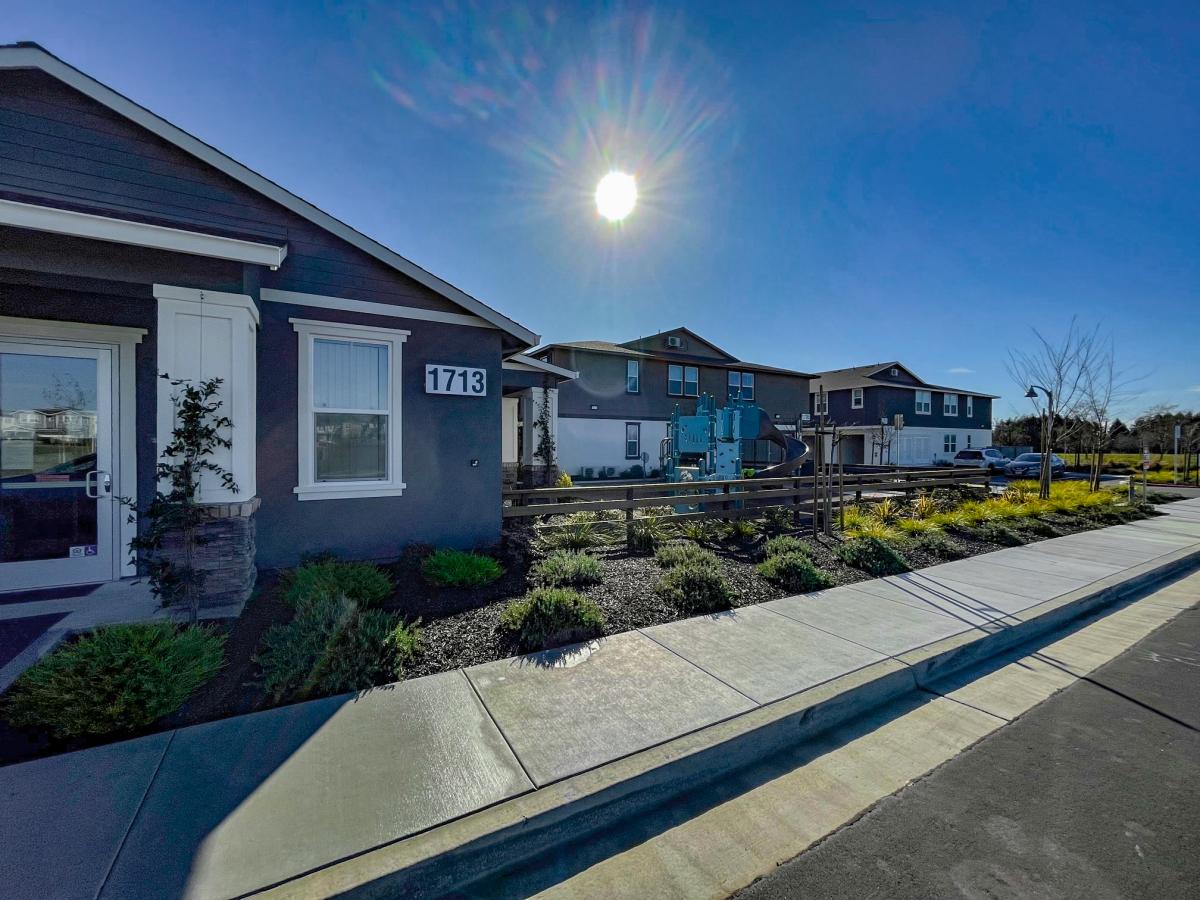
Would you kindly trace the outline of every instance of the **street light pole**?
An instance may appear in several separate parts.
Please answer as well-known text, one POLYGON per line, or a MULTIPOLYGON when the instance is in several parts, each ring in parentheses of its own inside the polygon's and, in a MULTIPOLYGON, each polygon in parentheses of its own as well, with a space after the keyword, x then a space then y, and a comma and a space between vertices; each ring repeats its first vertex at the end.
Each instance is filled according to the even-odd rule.
POLYGON ((1045 393, 1047 400, 1046 418, 1042 429, 1042 445, 1041 466, 1039 474, 1039 498, 1043 500, 1049 499, 1050 493, 1051 471, 1053 414, 1053 392, 1043 386, 1031 384, 1025 396, 1031 399, 1036 399, 1036 390, 1040 390, 1045 393))

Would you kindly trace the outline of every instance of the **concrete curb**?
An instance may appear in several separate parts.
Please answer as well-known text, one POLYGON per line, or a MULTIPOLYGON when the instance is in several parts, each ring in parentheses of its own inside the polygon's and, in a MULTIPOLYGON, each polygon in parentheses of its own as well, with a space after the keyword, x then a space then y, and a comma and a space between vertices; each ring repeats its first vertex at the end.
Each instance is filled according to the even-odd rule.
POLYGON ((261 892, 258 896, 323 897, 335 894, 364 898, 441 896, 569 844, 759 762, 901 696, 1043 635, 1200 564, 1200 551, 1193 547, 1175 551, 1000 620, 867 666, 810 689, 432 829, 330 865, 261 892))

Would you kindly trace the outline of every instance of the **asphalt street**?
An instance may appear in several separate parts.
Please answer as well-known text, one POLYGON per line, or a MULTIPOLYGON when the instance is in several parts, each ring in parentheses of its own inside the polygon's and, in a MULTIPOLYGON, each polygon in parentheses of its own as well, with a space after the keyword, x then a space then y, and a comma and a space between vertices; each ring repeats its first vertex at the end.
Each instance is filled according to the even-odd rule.
POLYGON ((1178 898, 1200 895, 1200 611, 1194 606, 1117 658, 923 778, 880 802, 870 812, 736 895, 745 900, 776 898, 926 898, 933 897, 1178 898))

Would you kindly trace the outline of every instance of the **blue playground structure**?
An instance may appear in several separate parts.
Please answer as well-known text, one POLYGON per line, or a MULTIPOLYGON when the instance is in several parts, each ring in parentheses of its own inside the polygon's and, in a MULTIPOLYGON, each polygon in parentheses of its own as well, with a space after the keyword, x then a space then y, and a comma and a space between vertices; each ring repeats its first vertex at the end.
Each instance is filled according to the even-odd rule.
POLYGON ((671 482, 709 481, 742 478, 741 440, 763 440, 771 441, 783 450, 783 460, 778 464, 756 471, 754 478, 788 476, 799 468, 810 451, 804 440, 783 433, 773 424, 768 414, 754 403, 731 399, 724 408, 717 408, 715 398, 705 393, 697 399, 695 415, 682 415, 677 404, 672 414, 669 430, 660 447, 660 458, 665 480, 671 482))

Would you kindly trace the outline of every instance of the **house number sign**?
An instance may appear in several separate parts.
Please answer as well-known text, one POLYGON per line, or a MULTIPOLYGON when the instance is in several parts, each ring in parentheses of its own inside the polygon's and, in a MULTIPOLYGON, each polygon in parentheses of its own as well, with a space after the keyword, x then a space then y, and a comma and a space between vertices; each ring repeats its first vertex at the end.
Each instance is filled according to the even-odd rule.
POLYGON ((449 395, 486 396, 486 370, 479 368, 468 368, 438 364, 425 364, 425 393, 449 395))

